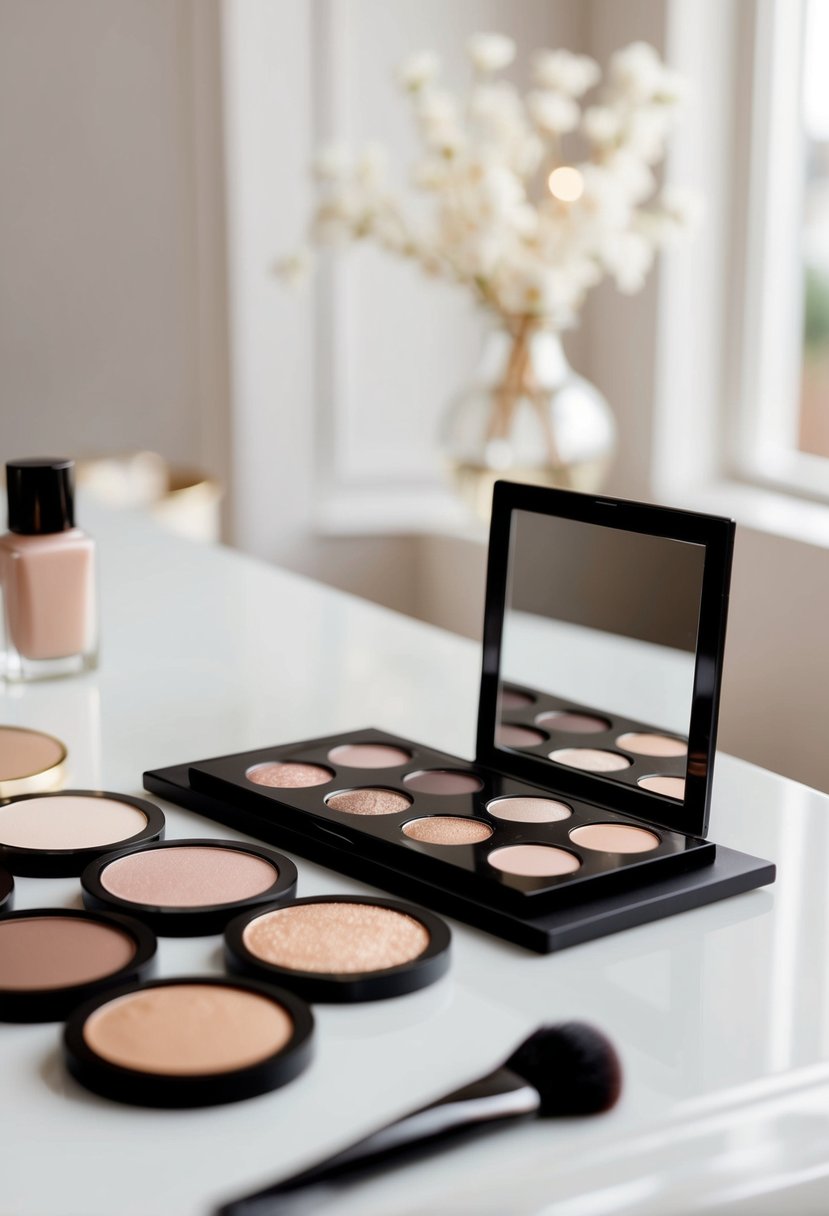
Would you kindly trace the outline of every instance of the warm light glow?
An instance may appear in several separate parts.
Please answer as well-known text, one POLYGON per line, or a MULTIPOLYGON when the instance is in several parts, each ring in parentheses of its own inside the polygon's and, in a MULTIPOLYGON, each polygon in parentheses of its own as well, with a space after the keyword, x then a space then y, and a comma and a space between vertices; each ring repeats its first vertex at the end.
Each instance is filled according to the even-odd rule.
POLYGON ((550 173, 548 180, 548 184, 550 191, 554 197, 563 202, 574 202, 580 198, 584 189, 584 183, 582 175, 577 168, 569 166, 559 166, 550 173))

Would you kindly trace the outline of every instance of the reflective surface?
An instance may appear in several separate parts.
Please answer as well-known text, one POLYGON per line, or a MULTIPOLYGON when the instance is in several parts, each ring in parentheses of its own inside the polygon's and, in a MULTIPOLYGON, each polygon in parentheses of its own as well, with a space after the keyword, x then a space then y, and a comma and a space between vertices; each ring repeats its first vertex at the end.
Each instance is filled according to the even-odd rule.
MULTIPOLYGON (((68 1203, 90 1216, 203 1216, 220 1202, 287 1172, 498 1064, 537 1024, 577 1017, 593 1021, 611 1036, 623 1059, 627 1083, 619 1109, 604 1119, 531 1124, 491 1136, 337 1196, 325 1216, 411 1216, 426 1213, 662 1216, 690 1212, 796 1216, 829 1210, 827 1148, 829 1133, 829 798, 728 757, 717 758, 711 833, 718 842, 775 860, 780 874, 773 887, 542 958, 453 922, 453 966, 444 981, 409 996, 365 1006, 318 1006, 318 1056, 306 1074, 285 1089, 237 1106, 190 1112, 148 1112, 108 1103, 81 1090, 59 1065, 57 1025, 1 1027, 3 1205, 17 1216, 64 1216, 68 1203)), ((462 756, 473 756, 480 654, 477 645, 223 550, 187 546, 123 514, 112 520, 84 511, 101 548, 107 651, 94 677, 0 694, 2 720, 41 728, 67 740, 71 784, 140 794, 143 768, 373 724, 462 756)), ((160 974, 222 973, 217 937, 160 940, 160 974)), ((76 879, 18 879, 16 908, 79 905, 76 879)), ((371 889, 299 858, 301 894, 370 893, 371 889)), ((231 830, 166 804, 169 837, 233 837, 231 830)))
POLYGON ((705 549, 698 545, 524 511, 513 511, 503 632, 496 741, 500 746, 587 771, 612 773, 631 785, 650 773, 684 777, 694 680, 700 600, 705 549))

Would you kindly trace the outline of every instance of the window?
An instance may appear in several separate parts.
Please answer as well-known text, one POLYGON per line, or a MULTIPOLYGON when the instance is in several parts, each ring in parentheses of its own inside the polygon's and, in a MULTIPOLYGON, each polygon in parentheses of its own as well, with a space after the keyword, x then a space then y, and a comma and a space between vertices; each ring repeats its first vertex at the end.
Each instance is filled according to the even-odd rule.
POLYGON ((829 0, 757 0, 752 65, 750 160, 747 195, 742 350, 738 378, 741 406, 732 459, 741 477, 814 497, 829 498, 829 78, 825 54, 829 41, 829 0))

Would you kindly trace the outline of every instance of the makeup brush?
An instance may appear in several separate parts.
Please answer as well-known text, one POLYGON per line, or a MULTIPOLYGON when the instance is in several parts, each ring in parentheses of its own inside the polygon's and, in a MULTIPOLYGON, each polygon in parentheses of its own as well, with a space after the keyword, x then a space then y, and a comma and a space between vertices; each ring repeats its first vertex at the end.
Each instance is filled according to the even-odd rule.
POLYGON ((224 1205, 216 1216, 270 1216, 316 1210, 321 1189, 354 1180, 386 1165, 426 1154, 451 1142, 521 1119, 594 1115, 610 1109, 619 1097, 622 1075, 618 1055, 609 1040, 595 1028, 577 1021, 538 1028, 498 1069, 387 1125, 336 1154, 287 1179, 224 1205))

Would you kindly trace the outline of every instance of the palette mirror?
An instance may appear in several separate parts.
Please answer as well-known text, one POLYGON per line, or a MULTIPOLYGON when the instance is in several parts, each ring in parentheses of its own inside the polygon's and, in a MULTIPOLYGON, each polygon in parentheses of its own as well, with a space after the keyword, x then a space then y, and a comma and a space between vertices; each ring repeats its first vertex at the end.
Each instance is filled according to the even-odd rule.
POLYGON ((723 640, 706 627, 719 613, 730 560, 730 521, 562 493, 540 499, 543 509, 533 509, 534 488, 501 484, 496 491, 479 738, 493 763, 525 777, 622 806, 629 813, 692 831, 701 831, 706 821, 714 731, 713 708, 723 640))

